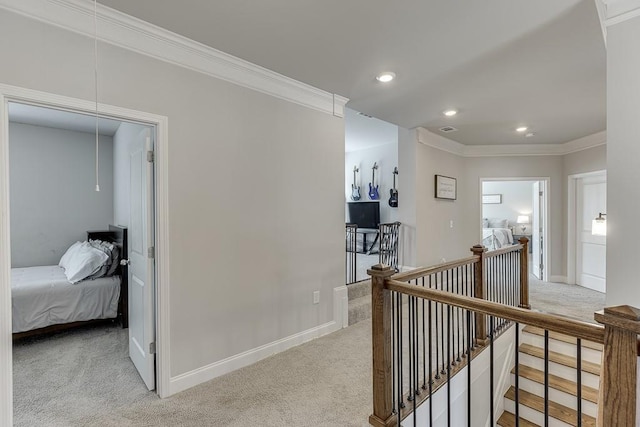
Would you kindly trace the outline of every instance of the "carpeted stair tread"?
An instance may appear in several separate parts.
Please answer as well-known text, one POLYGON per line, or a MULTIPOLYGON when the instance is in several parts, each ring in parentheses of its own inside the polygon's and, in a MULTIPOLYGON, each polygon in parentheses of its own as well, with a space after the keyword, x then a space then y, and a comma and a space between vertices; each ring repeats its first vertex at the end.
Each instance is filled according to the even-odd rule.
MULTIPOLYGON (((577 412, 574 410, 550 400, 548 403, 549 411, 549 417, 562 421, 572 426, 577 426, 577 412)), ((519 392, 519 403, 544 414, 544 399, 536 395, 521 389, 519 392)), ((582 420, 582 425, 585 427, 596 427, 596 419, 583 413, 581 416, 582 420)), ((512 385, 505 395, 506 398, 515 402, 515 389, 512 385)))
POLYGON ((349 301, 348 316, 350 326, 364 320, 371 318, 371 295, 366 295, 349 301))
MULTIPOLYGON (((503 427, 516 427, 515 415, 509 412, 505 411, 500 417, 497 422, 497 425, 503 427)), ((541 427, 529 421, 521 417, 520 416, 519 423, 519 427, 541 427)))
POLYGON ((368 279, 362 281, 350 284, 347 285, 348 297, 349 301, 371 294, 371 281, 368 279))
MULTIPOLYGON (((577 397, 577 384, 574 382, 552 374, 549 374, 549 386, 555 389, 572 395, 577 397)), ((519 376, 540 384, 544 384, 544 372, 526 365, 520 364, 519 367, 519 376)), ((596 404, 598 403, 598 390, 594 388, 584 385, 582 385, 582 398, 596 404)), ((513 368, 511 373, 515 374, 515 368, 513 368)))
MULTIPOLYGON (((577 341, 575 337, 572 337, 562 334, 551 331, 549 331, 549 337, 552 339, 575 345, 577 341)), ((588 348, 599 351, 603 351, 603 345, 592 341, 582 340, 581 342, 582 346, 588 348)), ((524 332, 536 335, 544 336, 544 329, 528 325, 523 329, 524 332)))
MULTIPOLYGON (((570 367, 576 369, 577 367, 576 358, 574 357, 551 351, 549 351, 549 360, 555 363, 570 367)), ((544 360, 544 349, 528 344, 521 344, 519 348, 521 352, 544 360)), ((582 363, 582 371, 600 376, 600 366, 595 363, 583 360, 582 363)))

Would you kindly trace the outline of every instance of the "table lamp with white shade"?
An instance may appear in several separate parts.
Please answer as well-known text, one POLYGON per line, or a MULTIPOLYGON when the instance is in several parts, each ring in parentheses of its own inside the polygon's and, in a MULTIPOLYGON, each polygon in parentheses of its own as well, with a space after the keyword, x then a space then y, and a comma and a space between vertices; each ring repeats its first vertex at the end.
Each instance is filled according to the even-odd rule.
POLYGON ((530 217, 527 215, 518 215, 517 218, 517 223, 520 224, 521 224, 520 227, 522 231, 522 234, 524 234, 526 230, 526 224, 529 224, 530 220, 530 217))

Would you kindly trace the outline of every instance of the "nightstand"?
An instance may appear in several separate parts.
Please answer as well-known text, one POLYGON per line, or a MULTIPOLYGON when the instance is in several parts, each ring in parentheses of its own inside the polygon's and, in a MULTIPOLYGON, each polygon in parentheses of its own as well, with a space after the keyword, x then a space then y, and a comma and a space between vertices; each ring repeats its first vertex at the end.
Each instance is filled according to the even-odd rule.
POLYGON ((528 252, 531 253, 532 253, 532 237, 529 233, 529 235, 523 234, 513 234, 514 242, 515 243, 517 243, 521 237, 527 237, 525 238, 529 239, 528 246, 528 252))

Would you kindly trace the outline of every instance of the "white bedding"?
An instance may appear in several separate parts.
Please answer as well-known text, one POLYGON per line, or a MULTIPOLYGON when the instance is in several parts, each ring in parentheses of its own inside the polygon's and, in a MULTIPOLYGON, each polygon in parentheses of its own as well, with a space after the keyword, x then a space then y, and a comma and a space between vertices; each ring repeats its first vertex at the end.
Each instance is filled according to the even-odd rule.
POLYGON ((513 235, 511 229, 507 228, 483 228, 483 245, 489 249, 492 250, 498 249, 505 246, 513 244, 513 235))
POLYGON ((36 266, 38 267, 16 268, 11 270, 11 276, 13 333, 22 332, 57 324, 98 319, 116 318, 120 291, 120 280, 119 276, 104 277, 93 280, 87 280, 72 284, 66 279, 63 268, 56 266, 36 266))

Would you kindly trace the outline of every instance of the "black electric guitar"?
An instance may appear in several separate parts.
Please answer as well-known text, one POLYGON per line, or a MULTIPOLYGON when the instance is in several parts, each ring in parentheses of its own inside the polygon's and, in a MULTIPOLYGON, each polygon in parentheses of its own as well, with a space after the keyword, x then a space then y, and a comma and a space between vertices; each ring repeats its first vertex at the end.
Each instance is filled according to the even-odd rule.
POLYGON ((379 195, 378 189, 378 185, 375 185, 375 172, 378 167, 376 162, 374 162, 374 164, 372 168, 372 180, 369 184, 369 190, 368 194, 370 199, 373 200, 379 200, 380 196, 379 195))
POLYGON ((390 197, 389 202, 388 202, 391 207, 398 207, 398 191, 396 188, 396 175, 398 175, 398 171, 397 167, 395 167, 393 173, 393 189, 390 189, 390 197))
POLYGON ((356 183, 356 175, 359 170, 356 166, 354 166, 353 173, 353 180, 351 198, 352 200, 357 201, 361 199, 360 188, 356 183))

